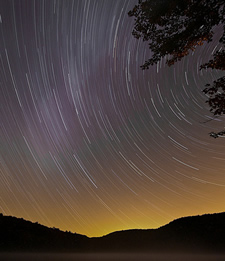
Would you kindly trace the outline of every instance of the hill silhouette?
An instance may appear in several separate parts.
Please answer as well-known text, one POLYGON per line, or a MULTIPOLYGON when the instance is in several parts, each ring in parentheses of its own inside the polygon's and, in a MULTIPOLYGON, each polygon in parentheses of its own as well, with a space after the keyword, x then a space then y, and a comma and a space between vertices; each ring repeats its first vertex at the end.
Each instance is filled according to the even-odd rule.
POLYGON ((95 247, 96 250, 99 246, 107 251, 128 251, 143 252, 145 251, 165 253, 171 252, 212 253, 225 253, 225 211, 224 213, 212 214, 207 214, 200 216, 186 217, 175 220, 164 226, 157 229, 137 230, 131 230, 116 232, 112 233, 101 238, 96 238, 95 247))
POLYGON ((0 213, 0 251, 3 252, 68 252, 80 252, 85 251, 83 247, 88 245, 88 237, 78 234, 74 234, 70 232, 65 232, 61 231, 57 228, 49 228, 45 226, 35 223, 30 222, 23 219, 9 216, 4 216, 0 213))
POLYGON ((94 238, 89 238, 86 236, 74 233, 61 231, 55 228, 49 228, 42 225, 14 217, 0 215, 0 251, 3 252, 146 252, 159 253, 177 252, 182 253, 186 252, 193 253, 225 253, 225 212, 216 214, 207 214, 200 216, 186 217, 175 220, 166 225, 157 229, 135 230, 137 229, 114 232, 102 237, 94 238))

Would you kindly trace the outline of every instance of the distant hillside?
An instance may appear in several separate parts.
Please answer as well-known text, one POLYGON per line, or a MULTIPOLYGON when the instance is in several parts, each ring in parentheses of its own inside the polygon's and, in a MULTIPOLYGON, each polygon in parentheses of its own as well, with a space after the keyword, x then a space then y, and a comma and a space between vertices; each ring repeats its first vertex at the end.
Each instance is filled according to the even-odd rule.
POLYGON ((39 224, 12 217, 0 215, 0 252, 30 252, 34 251, 51 252, 161 252, 188 252, 221 253, 225 253, 225 212, 216 214, 208 214, 200 216, 186 217, 175 220, 168 224, 157 229, 139 230, 130 230, 114 232, 105 236, 97 238, 89 238, 85 236, 68 232, 63 232, 54 228, 48 228, 39 224))
POLYGON ((80 252, 84 251, 84 245, 85 249, 88 244, 89 239, 85 236, 68 232, 63 232, 56 228, 48 228, 48 227, 19 218, 8 216, 4 216, 0 213, 0 252, 33 252, 37 251, 48 252, 80 252))
POLYGON ((186 217, 175 220, 164 226, 157 229, 137 230, 130 230, 114 232, 100 238, 96 238, 94 242, 94 249, 103 249, 107 251, 133 251, 137 252, 142 251, 161 252, 188 252, 195 253, 193 252, 214 253, 225 253, 225 211, 224 213, 212 214, 208 214, 200 216, 186 217))

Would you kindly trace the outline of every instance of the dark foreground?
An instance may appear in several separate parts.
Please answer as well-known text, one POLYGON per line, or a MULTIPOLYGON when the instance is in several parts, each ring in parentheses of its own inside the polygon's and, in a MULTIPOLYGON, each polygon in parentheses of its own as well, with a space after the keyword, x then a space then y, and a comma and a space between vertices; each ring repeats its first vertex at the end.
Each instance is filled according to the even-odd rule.
POLYGON ((37 253, 37 254, 31 253, 33 254, 25 253, 14 254, 8 253, 0 253, 0 260, 9 261, 14 261, 12 260, 21 261, 63 261, 104 261, 123 261, 127 260, 132 261, 148 261, 146 260, 153 261, 210 261, 225 261, 225 255, 209 255, 199 254, 193 255, 183 254, 185 255, 179 254, 148 254, 122 253, 110 253, 76 254, 47 254, 42 253, 42 254, 37 253))
POLYGON ((13 217, 0 215, 0 253, 15 253, 14 255, 4 255, 0 254, 0 260, 32 260, 92 260, 156 260, 191 260, 218 260, 218 254, 224 255, 221 260, 225 261, 225 212, 222 213, 202 215, 202 216, 185 217, 173 221, 168 224, 157 229, 117 231, 101 237, 95 238, 88 238, 87 236, 61 231, 55 228, 48 228, 42 225, 13 217), (178 256, 177 253, 183 253, 196 254, 192 259, 190 256, 178 256), (40 254, 29 256, 16 253, 38 253, 40 254), (59 254, 55 254, 47 256, 43 253, 68 253, 65 255, 59 254), (152 253, 160 253, 160 255, 152 255, 152 253), (100 253, 115 253, 113 254, 97 254, 100 253), (116 253, 130 253, 128 254, 118 254, 116 253), (144 256, 143 253, 150 253, 144 256), (87 254, 89 253, 97 253, 95 254, 87 254), (204 257, 200 256, 204 253, 204 257))

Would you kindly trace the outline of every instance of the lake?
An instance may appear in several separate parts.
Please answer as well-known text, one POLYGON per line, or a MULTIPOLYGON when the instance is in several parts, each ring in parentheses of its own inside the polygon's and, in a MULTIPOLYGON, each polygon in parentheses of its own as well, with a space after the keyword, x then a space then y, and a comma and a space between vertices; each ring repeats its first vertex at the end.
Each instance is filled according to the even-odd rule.
POLYGON ((146 260, 153 261, 225 261, 225 255, 188 255, 176 254, 178 255, 172 254, 152 254, 118 253, 104 253, 82 254, 60 254, 44 253, 40 254, 40 253, 35 254, 23 253, 14 254, 8 253, 0 253, 0 260, 5 261, 10 261, 14 260, 19 261, 118 261, 123 261, 127 260, 132 261, 148 261, 146 260))

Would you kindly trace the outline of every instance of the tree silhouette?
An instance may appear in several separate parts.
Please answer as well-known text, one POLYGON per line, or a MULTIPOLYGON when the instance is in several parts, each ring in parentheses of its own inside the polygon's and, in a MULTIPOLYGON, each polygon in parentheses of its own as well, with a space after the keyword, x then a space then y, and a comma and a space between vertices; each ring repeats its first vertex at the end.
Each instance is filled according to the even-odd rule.
MULTIPOLYGON (((196 47, 212 41, 215 26, 223 26, 223 32, 219 40, 223 47, 215 53, 212 60, 200 66, 200 70, 209 68, 214 69, 225 70, 225 52, 224 48, 225 42, 225 5, 224 0, 151 0, 144 1, 140 0, 136 6, 128 12, 128 15, 135 18, 135 25, 132 33, 135 38, 148 42, 148 46, 152 53, 152 57, 147 60, 141 67, 143 70, 147 69, 152 65, 160 61, 162 57, 166 57, 166 63, 170 66, 184 57, 188 55, 190 51, 194 51, 196 47)), ((210 111, 215 115, 225 114, 225 77, 221 77, 210 85, 208 83, 203 91, 208 97, 207 102, 211 108, 210 111)), ((216 138, 225 133, 220 132, 218 133, 211 133, 210 135, 216 138)))

